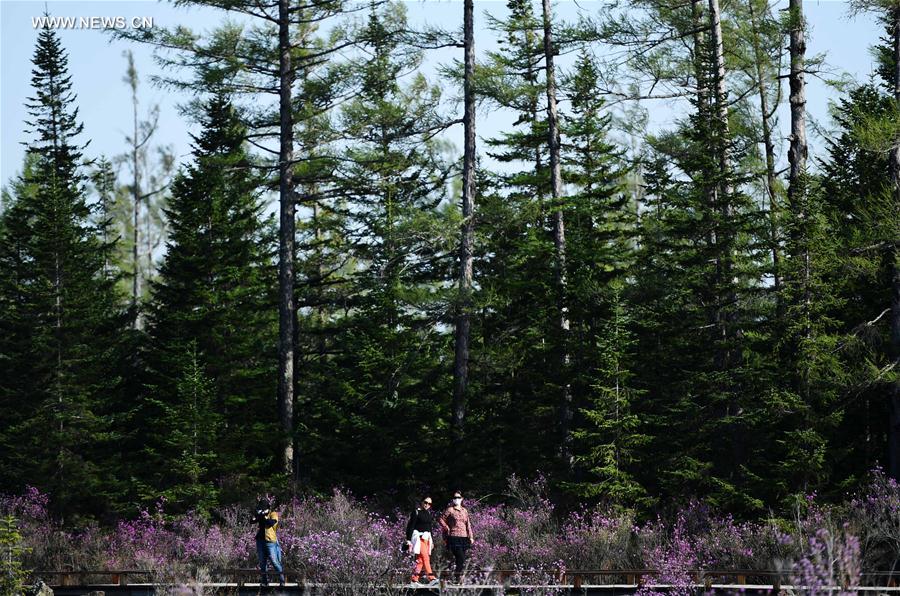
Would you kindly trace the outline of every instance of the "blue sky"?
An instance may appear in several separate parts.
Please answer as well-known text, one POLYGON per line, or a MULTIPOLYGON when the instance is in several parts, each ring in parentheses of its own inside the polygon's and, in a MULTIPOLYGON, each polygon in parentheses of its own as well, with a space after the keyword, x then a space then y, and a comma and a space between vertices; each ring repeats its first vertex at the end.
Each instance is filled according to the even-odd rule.
MULTIPOLYGON (((153 104, 160 105, 160 129, 156 139, 158 144, 171 145, 182 159, 189 153, 191 124, 176 109, 187 97, 151 86, 149 77, 159 71, 147 46, 112 41, 100 30, 83 29, 58 31, 69 56, 69 66, 86 139, 92 140, 85 153, 88 157, 113 156, 125 151, 125 134, 130 128, 132 119, 130 91, 123 79, 126 67, 123 50, 132 49, 141 79, 141 115, 153 104)), ((32 92, 30 85, 31 59, 37 32, 32 26, 32 17, 40 17, 46 7, 53 16, 90 17, 94 16, 125 17, 129 23, 133 17, 152 17, 156 26, 184 25, 200 31, 210 29, 223 19, 220 12, 207 9, 173 7, 170 3, 145 0, 84 1, 0 0, 0 182, 5 185, 20 170, 23 155, 25 100, 32 92)), ((872 17, 848 18, 846 2, 831 0, 814 2, 806 1, 805 8, 810 27, 808 54, 825 53, 832 79, 843 72, 859 81, 867 80, 873 68, 869 49, 882 32, 872 17)), ((409 22, 438 24, 448 28, 457 27, 463 13, 460 0, 407 1, 409 22)), ((505 2, 500 0, 478 0, 476 4, 476 51, 480 52, 494 45, 491 34, 483 29, 485 11, 501 16, 505 13, 505 2)), ((836 97, 835 90, 812 78, 808 92, 810 114, 816 123, 827 126, 827 101, 836 97)), ((556 12, 560 19, 573 19, 579 10, 591 13, 599 9, 600 3, 592 0, 558 1, 556 12)), ((493 136, 509 123, 508 119, 495 113, 481 113, 477 128, 480 136, 493 136)), ((677 115, 666 102, 647 102, 653 126, 664 126, 677 115)), ((461 50, 448 49, 431 55, 425 73, 433 74, 433 64, 448 61, 461 50)), ((460 145, 462 131, 450 129, 449 138, 460 145)))

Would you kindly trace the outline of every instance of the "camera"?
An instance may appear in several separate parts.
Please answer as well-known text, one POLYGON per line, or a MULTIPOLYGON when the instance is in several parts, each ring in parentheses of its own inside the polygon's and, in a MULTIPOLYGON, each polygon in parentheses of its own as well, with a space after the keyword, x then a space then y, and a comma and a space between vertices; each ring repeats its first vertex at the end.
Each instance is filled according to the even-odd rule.
POLYGON ((260 499, 256 504, 255 512, 256 518, 264 517, 268 515, 271 509, 270 503, 266 500, 260 499))

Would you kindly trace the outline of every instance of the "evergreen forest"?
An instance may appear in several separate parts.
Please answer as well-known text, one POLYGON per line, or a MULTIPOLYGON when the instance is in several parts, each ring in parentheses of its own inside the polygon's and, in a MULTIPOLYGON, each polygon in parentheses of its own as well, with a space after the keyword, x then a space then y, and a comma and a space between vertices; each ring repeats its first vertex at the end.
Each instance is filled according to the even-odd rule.
POLYGON ((180 0, 221 14, 204 32, 165 26, 109 34, 152 51, 163 72, 153 84, 185 97, 182 122, 167 121, 138 101, 147 85, 129 53, 127 73, 110 72, 111 84, 129 84, 135 107, 118 155, 95 155, 80 115, 68 50, 50 25, 35 30, 24 161, 2 190, 0 225, 0 494, 39 490, 58 519, 109 523, 165 501, 166 513, 211 512, 270 493, 286 499, 328 494, 335 486, 389 509, 459 489, 501 503, 510 478, 546 478, 547 495, 562 511, 602 502, 643 518, 695 499, 743 520, 788 512, 807 495, 837 501, 861 487, 872 470, 900 480, 900 6, 895 0, 856 0, 849 9, 877 17, 881 36, 841 41, 872 47, 872 78, 830 86, 831 120, 814 130, 806 107, 809 81, 821 73, 821 58, 806 52, 809 35, 803 0, 637 0, 601 7, 590 2, 578 20, 560 20, 551 1, 511 0, 491 14, 476 11, 472 0, 458 3, 459 21, 440 28, 413 22, 397 0, 180 0), (156 142, 160 128, 191 125, 191 153, 177 157, 156 142), (664 126, 649 125, 649 114, 663 108, 674 114, 664 126), (475 127, 493 116, 510 122, 486 134, 475 127), (489 48, 475 46, 475 26, 496 42, 489 48), (434 54, 453 56, 435 68, 434 54))

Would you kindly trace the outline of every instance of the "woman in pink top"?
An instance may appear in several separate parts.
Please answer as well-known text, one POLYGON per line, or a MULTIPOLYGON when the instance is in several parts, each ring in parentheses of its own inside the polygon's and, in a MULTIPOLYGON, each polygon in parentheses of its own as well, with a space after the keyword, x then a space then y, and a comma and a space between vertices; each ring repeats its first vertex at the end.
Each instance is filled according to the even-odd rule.
POLYGON ((450 552, 454 558, 456 578, 460 578, 462 574, 468 549, 475 541, 468 510, 462 506, 462 494, 457 490, 453 495, 452 504, 442 514, 439 521, 444 533, 450 552))

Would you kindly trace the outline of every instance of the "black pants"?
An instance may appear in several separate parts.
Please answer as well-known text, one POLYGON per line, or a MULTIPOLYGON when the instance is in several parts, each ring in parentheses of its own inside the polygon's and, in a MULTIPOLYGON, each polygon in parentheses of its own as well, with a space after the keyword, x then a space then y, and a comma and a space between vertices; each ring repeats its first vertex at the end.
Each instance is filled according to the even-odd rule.
POLYGON ((455 572, 458 577, 462 574, 465 564, 467 552, 470 546, 470 539, 467 537, 454 537, 452 536, 448 538, 448 545, 455 562, 455 572))

